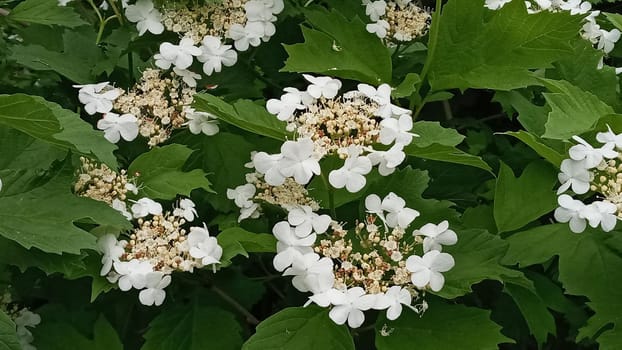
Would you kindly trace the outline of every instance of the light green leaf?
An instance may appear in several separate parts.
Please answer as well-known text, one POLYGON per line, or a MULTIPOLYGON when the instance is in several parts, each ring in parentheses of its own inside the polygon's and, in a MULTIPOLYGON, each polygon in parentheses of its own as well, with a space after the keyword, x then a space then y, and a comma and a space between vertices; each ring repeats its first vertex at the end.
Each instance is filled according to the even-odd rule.
POLYGON ((0 95, 0 124, 16 129, 35 138, 65 149, 69 149, 81 154, 96 158, 115 169, 117 168, 117 161, 112 152, 118 148, 103 137, 103 132, 94 130, 75 113, 65 109, 54 103, 46 101, 42 97, 19 94, 13 95, 0 95))
POLYGON ((484 161, 480 157, 466 153, 454 147, 440 144, 433 144, 427 147, 417 147, 413 142, 403 150, 408 155, 420 158, 438 161, 458 164, 475 167, 492 173, 492 168, 484 161))
POLYGON ((182 169, 187 160, 194 151, 182 145, 176 144, 172 144, 166 146, 155 148, 148 152, 141 155, 134 160, 128 169, 128 173, 133 174, 141 174, 137 177, 137 181, 141 184, 140 193, 145 196, 152 198, 167 199, 174 199, 178 194, 188 196, 193 189, 202 188, 209 192, 211 191, 210 182, 206 179, 206 175, 201 169, 195 169, 188 172, 183 171, 182 169))
POLYGON ((269 113, 264 107, 260 106, 249 100, 239 100, 232 105, 215 96, 205 93, 194 95, 194 102, 193 106, 200 111, 208 112, 215 115, 221 120, 244 130, 279 140, 286 140, 291 134, 286 131, 286 123, 278 120, 275 116, 269 113))
POLYGON ((144 336, 146 341, 140 350, 203 350, 207 349, 230 350, 239 350, 242 344, 241 328, 234 315, 219 308, 203 306, 195 302, 187 306, 179 305, 163 310, 150 324, 150 328, 144 336))
POLYGON ((221 266, 226 266, 230 264, 233 257, 239 255, 243 255, 248 257, 248 253, 260 253, 265 252, 272 253, 276 252, 276 239, 273 235, 264 233, 255 233, 247 231, 239 227, 235 227, 226 229, 218 234, 217 239, 219 244, 223 249, 223 254, 221 258, 221 266))
POLYGON ((325 349, 338 350, 355 350, 354 344, 347 327, 343 325, 339 326, 328 317, 328 310, 315 306, 287 308, 271 316, 259 324, 254 335, 244 343, 242 350, 286 349, 307 350, 325 349))
POLYGON ((622 289, 611 286, 617 286, 622 278, 622 257, 620 253, 622 245, 622 232, 616 231, 607 233, 588 227, 586 231, 580 234, 571 233, 567 223, 542 226, 515 234, 508 238, 510 248, 502 261, 507 264, 518 264, 522 267, 546 262, 554 257, 559 255, 559 280, 563 285, 566 294, 586 296, 589 300, 588 305, 595 313, 590 320, 587 327, 582 330, 577 340, 598 335, 597 341, 602 349, 617 349, 622 342, 622 289))
POLYGON ((550 92, 543 94, 552 110, 549 114, 548 120, 545 125, 546 132, 542 137, 563 140, 568 139, 575 135, 579 135, 590 130, 601 118, 614 113, 614 110, 591 93, 583 90, 565 81, 558 81, 541 79, 550 92))
POLYGON ((612 24, 618 29, 622 31, 622 16, 621 14, 613 13, 603 12, 604 14, 611 24, 612 24))
POLYGON ((546 343, 548 334, 555 335, 556 331, 555 320, 550 312, 548 311, 547 306, 537 293, 531 290, 522 286, 509 283, 505 285, 505 290, 512 298, 520 310, 532 334, 540 344, 546 343))
POLYGON ((499 10, 491 11, 484 7, 484 0, 450 0, 443 8, 435 55, 437 59, 430 63, 429 78, 433 90, 479 88, 506 90, 538 84, 530 69, 550 67, 551 63, 571 53, 570 41, 575 40, 581 26, 581 16, 570 16, 567 12, 553 13, 545 11, 527 16, 524 1, 512 1, 499 10))
POLYGON ((5 311, 0 310, 0 349, 5 350, 21 350, 22 348, 16 334, 16 327, 14 323, 4 312, 5 311))
POLYGON ((418 137, 414 137, 412 143, 413 144, 420 148, 424 148, 434 144, 438 144, 448 146, 455 146, 459 144, 464 140, 465 136, 458 133, 455 129, 442 127, 439 122, 423 121, 419 121, 413 124, 413 129, 410 131, 420 136, 418 137))
POLYGON ((391 80, 391 58, 388 50, 375 34, 367 32, 365 25, 358 17, 348 19, 335 10, 329 12, 317 9, 305 11, 305 18, 314 28, 301 27, 306 42, 292 45, 284 45, 289 56, 282 71, 291 72, 309 72, 356 80, 374 85, 378 85, 384 82, 388 84, 391 80))
POLYGON ((409 350, 413 349, 422 350, 454 349, 467 350, 497 349, 497 344, 511 341, 500 333, 501 327, 490 320, 490 311, 456 304, 449 304, 438 301, 429 303, 429 309, 421 316, 408 309, 404 308, 399 318, 394 321, 389 321, 383 315, 376 321, 376 339, 375 343, 378 350, 409 350))
POLYGON ((416 85, 420 83, 421 79, 419 75, 415 73, 408 73, 404 79, 397 87, 393 89, 391 93, 392 97, 397 98, 408 97, 412 95, 416 90, 416 85))
POLYGON ((557 181, 557 173, 553 167, 543 162, 533 162, 526 167, 520 177, 516 178, 511 168, 501 162, 499 175, 497 179, 494 203, 494 215, 499 233, 519 229, 532 221, 553 210, 557 205, 557 197, 553 189, 557 181))
POLYGON ((506 132, 501 134, 503 134, 512 136, 520 140, 553 165, 558 168, 560 167, 562 161, 566 158, 565 155, 544 144, 542 140, 538 137, 526 131, 520 130, 516 132, 506 132))
POLYGON ((63 253, 80 254, 81 249, 96 249, 96 238, 89 233, 75 226, 74 222, 87 218, 96 223, 122 229, 128 229, 132 227, 124 217, 105 203, 82 197, 78 197, 70 192, 72 184, 72 170, 66 165, 64 170, 51 179, 48 183, 24 193, 0 198, 0 235, 16 242, 26 248, 35 247, 45 252, 59 254, 63 253))
POLYGON ((42 0, 27 0, 18 4, 8 15, 8 19, 18 22, 34 23, 48 25, 57 25, 71 28, 88 24, 88 23, 81 19, 79 15, 70 6, 60 6, 56 1, 42 0))
POLYGON ((441 291, 433 293, 447 299, 452 299, 470 293, 472 285, 488 279, 503 282, 508 279, 515 283, 519 282, 527 287, 530 283, 526 280, 521 272, 505 267, 499 263, 508 249, 508 244, 497 236, 480 229, 469 229, 467 230, 455 230, 459 239, 456 245, 443 247, 443 251, 452 255, 455 260, 455 266, 444 274, 446 283, 441 291))

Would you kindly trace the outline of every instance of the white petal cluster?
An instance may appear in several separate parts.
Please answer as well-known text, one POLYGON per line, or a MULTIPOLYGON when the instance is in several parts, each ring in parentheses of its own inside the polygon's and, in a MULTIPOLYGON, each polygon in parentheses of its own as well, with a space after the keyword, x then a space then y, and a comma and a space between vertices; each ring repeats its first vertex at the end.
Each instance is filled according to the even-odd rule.
MULTIPOLYGON (((287 221, 278 222, 273 228, 273 233, 277 239, 277 253, 273 260, 274 268, 285 276, 292 276, 292 285, 300 291, 312 293, 306 305, 314 303, 322 307, 331 307, 329 317, 337 324, 347 324, 352 328, 360 327, 365 321, 364 311, 372 309, 379 310, 386 310, 388 319, 393 320, 397 319, 405 306, 417 312, 423 312, 424 306, 417 308, 411 305, 413 298, 412 289, 439 291, 444 285, 443 272, 449 271, 455 264, 453 257, 446 253, 441 253, 442 245, 453 245, 458 241, 454 231, 450 230, 448 222, 444 221, 437 225, 430 223, 413 232, 414 242, 423 242, 424 248, 422 257, 412 253, 401 265, 407 274, 407 285, 394 285, 381 292, 369 292, 361 286, 337 284, 335 272, 354 267, 351 263, 325 256, 321 248, 328 237, 324 236, 333 234, 330 230, 338 229, 343 233, 341 226, 329 216, 316 214, 308 207, 303 206, 290 210, 287 221), (318 235, 322 235, 318 242, 318 235)), ((387 232, 404 232, 419 214, 416 210, 405 207, 405 200, 394 193, 390 193, 382 199, 373 193, 364 200, 367 212, 379 218, 392 230, 387 232)))
POLYGON ((216 116, 211 114, 207 112, 203 112, 197 111, 191 107, 185 107, 185 115, 187 120, 189 121, 183 124, 188 126, 191 133, 194 134, 200 134, 202 133, 208 136, 213 136, 219 132, 218 119, 216 116))
POLYGON ((107 113, 111 111, 113 107, 113 103, 121 94, 121 90, 113 87, 107 81, 102 83, 81 85, 73 85, 74 88, 79 88, 78 96, 79 100, 84 106, 86 112, 90 115, 97 113, 107 113))
POLYGON ((239 24, 235 24, 230 27, 226 37, 233 39, 236 50, 241 51, 246 51, 251 46, 255 47, 259 46, 262 41, 266 42, 276 33, 276 29, 273 23, 277 20, 276 15, 280 13, 284 8, 283 0, 251 0, 244 5, 246 13, 247 21, 245 25, 239 24))
POLYGON ((34 336, 28 328, 33 328, 38 325, 41 321, 41 316, 25 308, 23 308, 16 313, 13 317, 13 321, 16 327, 16 334, 20 344, 21 349, 26 350, 36 350, 36 348, 31 344, 34 340, 34 336))
POLYGON ((150 0, 138 0, 135 4, 126 6, 125 15, 130 22, 136 23, 138 32, 141 36, 148 31, 153 34, 157 35, 162 33, 164 31, 164 27, 161 22, 162 16, 160 12, 155 8, 153 2, 150 0))
POLYGON ((110 143, 117 143, 121 138, 127 141, 132 141, 138 136, 139 128, 138 120, 133 114, 126 114, 120 115, 110 112, 104 114, 103 118, 98 121, 97 128, 104 131, 104 136, 110 143))
POLYGON ((308 138, 300 138, 295 141, 286 141, 281 147, 281 153, 277 154, 268 154, 264 152, 257 153, 253 158, 253 165, 258 172, 265 175, 265 179, 267 183, 273 186, 277 186, 282 185, 287 177, 293 177, 297 183, 304 185, 308 184, 312 177, 321 173, 318 156, 314 153, 314 144, 312 140, 308 138))
POLYGON ((192 227, 188 236, 188 242, 190 255, 194 258, 199 260, 202 266, 212 265, 215 273, 216 265, 214 264, 219 264, 223 252, 222 248, 218 243, 216 238, 209 235, 209 233, 206 227, 192 227))
POLYGON ((606 232, 613 230, 617 222, 617 214, 620 204, 622 183, 618 183, 617 167, 615 161, 621 155, 618 151, 622 150, 622 134, 616 134, 608 126, 608 131, 597 133, 596 140, 601 143, 601 147, 595 147, 579 136, 572 137, 578 143, 569 148, 569 158, 562 161, 558 178, 561 184, 557 192, 559 196, 558 201, 559 206, 555 211, 554 216, 557 221, 564 223, 568 222, 571 230, 576 233, 583 232, 588 224, 595 228, 599 226, 606 232), (598 192, 603 195, 606 199, 586 204, 579 200, 573 199, 570 195, 562 193, 570 190, 576 194, 587 194, 590 190, 598 192), (611 181, 604 174, 611 176, 615 179, 611 181))
POLYGON ((366 25, 366 30, 380 38, 391 41, 404 42, 408 42, 418 37, 425 35, 429 26, 430 14, 425 10, 417 5, 418 2, 411 0, 362 0, 362 4, 365 8, 365 12, 367 16, 373 22, 366 25))

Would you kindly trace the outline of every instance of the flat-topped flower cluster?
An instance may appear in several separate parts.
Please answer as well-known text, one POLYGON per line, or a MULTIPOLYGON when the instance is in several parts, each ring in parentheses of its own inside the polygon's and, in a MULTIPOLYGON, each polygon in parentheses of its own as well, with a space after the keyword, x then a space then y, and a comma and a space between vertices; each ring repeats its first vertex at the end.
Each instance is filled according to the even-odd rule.
POLYGON ((583 232, 588 224, 594 228, 600 226, 606 232, 613 230, 618 220, 622 218, 622 152, 622 134, 616 134, 609 128, 607 132, 601 132, 596 135, 596 141, 600 143, 600 147, 595 147, 577 135, 572 137, 578 143, 569 149, 569 159, 565 159, 561 164, 561 172, 558 177, 561 184, 558 190, 559 197, 558 202, 560 206, 555 212, 556 221, 568 222, 572 231, 578 233, 583 232), (563 192, 570 191, 581 196, 591 191, 597 194, 597 199, 586 205, 582 200, 575 199, 563 192))
POLYGON ((292 283, 300 292, 312 292, 307 305, 312 302, 323 307, 331 307, 330 318, 339 325, 348 322, 349 327, 358 328, 364 321, 364 311, 371 309, 387 310, 387 318, 391 320, 398 318, 404 305, 419 313, 428 308, 423 298, 427 290, 440 291, 445 281, 442 273, 450 270, 454 265, 454 258, 449 254, 441 252, 443 245, 454 245, 457 241, 457 234, 450 229, 447 220, 437 224, 429 223, 416 230, 410 228, 413 221, 419 216, 419 212, 406 206, 405 201, 393 192, 381 199, 378 195, 368 195, 365 201, 367 215, 362 222, 356 222, 350 230, 329 216, 317 214, 308 206, 300 206, 289 211, 286 221, 279 222, 272 228, 277 240, 277 254, 273 259, 274 268, 285 276, 293 276, 292 283), (413 300, 418 303, 413 306, 413 300))
POLYGON ((427 34, 431 20, 431 15, 429 11, 419 6, 416 1, 410 0, 398 0, 390 1, 378 0, 374 1, 370 0, 363 0, 362 3, 365 7, 365 12, 373 22, 366 25, 367 31, 375 34, 382 39, 388 44, 393 44, 412 41, 427 34))

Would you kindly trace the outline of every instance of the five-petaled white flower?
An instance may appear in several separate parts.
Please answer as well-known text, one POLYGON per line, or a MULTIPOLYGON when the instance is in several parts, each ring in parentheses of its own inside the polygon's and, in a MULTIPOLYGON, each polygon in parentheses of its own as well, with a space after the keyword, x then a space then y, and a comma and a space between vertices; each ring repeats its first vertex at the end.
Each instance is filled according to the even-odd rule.
POLYGON ((386 37, 387 33, 390 28, 390 24, 387 21, 383 20, 379 20, 375 22, 367 24, 366 26, 366 30, 370 33, 375 34, 380 38, 382 39, 386 37))
POLYGON ((97 113, 107 113, 111 111, 113 107, 113 101, 120 96, 121 90, 113 87, 109 85, 109 82, 104 82, 96 84, 73 85, 74 88, 79 88, 78 94, 78 98, 81 103, 84 104, 85 111, 90 115, 97 113))
POLYGON ((394 142, 405 146, 411 143, 413 136, 419 136, 410 132, 413 126, 412 116, 403 113, 398 119, 392 118, 383 119, 380 124, 379 142, 385 145, 388 145, 394 142))
POLYGON ((405 200, 391 191, 382 201, 382 210, 389 212, 386 216, 386 224, 390 227, 396 227, 398 226, 404 229, 409 226, 411 222, 421 214, 418 211, 410 208, 407 209, 405 200))
POLYGON ((294 93, 287 93, 282 95, 280 99, 272 99, 268 100, 266 104, 266 108, 271 114, 275 114, 279 120, 288 121, 293 118, 295 111, 305 109, 305 107, 302 103, 302 98, 300 94, 294 93))
POLYGON ((411 306, 412 298, 411 294, 408 289, 397 286, 392 286, 383 294, 379 294, 376 300, 376 305, 372 308, 379 310, 387 310, 386 313, 387 319, 394 320, 400 316, 403 308, 402 305, 405 305, 414 311, 416 309, 411 306))
POLYGON ((279 162, 278 167, 281 174, 286 177, 293 177, 296 182, 302 185, 306 185, 311 179, 313 174, 318 175, 321 173, 320 165, 314 154, 314 142, 309 138, 301 138, 296 141, 286 141, 281 147, 281 152, 282 158, 279 162))
POLYGON ((444 276, 440 273, 448 271, 456 264, 452 256, 446 253, 442 253, 436 250, 431 250, 423 255, 423 257, 412 255, 406 260, 406 269, 412 273, 411 277, 411 281, 417 288, 425 288, 428 284, 431 290, 437 292, 441 290, 444 284, 444 276))
POLYGON ((337 94, 342 85, 340 80, 325 76, 315 77, 311 75, 307 74, 303 74, 304 78, 311 83, 307 88, 307 92, 314 98, 319 98, 322 96, 328 99, 334 98, 337 94))
POLYGON ((218 119, 216 116, 211 114, 207 112, 196 111, 195 109, 190 107, 185 107, 185 116, 188 121, 182 125, 187 125, 189 129, 192 134, 198 134, 202 133, 208 136, 213 136, 219 132, 218 119))
POLYGON ((290 210, 288 214, 288 222, 295 227, 294 232, 299 237, 305 237, 312 233, 313 230, 316 234, 321 234, 326 232, 332 220, 330 216, 326 215, 320 215, 313 212, 311 206, 299 206, 290 210))
POLYGON ((303 238, 297 237, 287 221, 281 221, 274 226, 272 231, 277 239, 277 253, 273 260, 273 265, 277 271, 282 271, 293 264, 294 257, 313 252, 312 246, 316 239, 317 235, 313 233, 303 238))
POLYGON ((249 46, 255 47, 259 46, 261 42, 261 38, 265 35, 265 28, 262 22, 249 22, 244 26, 238 23, 231 25, 227 33, 228 37, 234 40, 234 44, 235 48, 239 51, 244 51, 248 50, 249 46))
POLYGON ((114 262, 119 261, 119 258, 123 255, 124 251, 124 246, 126 242, 122 241, 117 241, 116 237, 112 234, 106 234, 98 239, 97 244, 99 249, 103 254, 101 259, 102 267, 100 271, 100 275, 104 276, 109 273, 111 269, 114 262))
MULTIPOLYGON (((201 264, 205 266, 220 263, 220 259, 223 251, 221 246, 218 243, 216 238, 210 236, 206 227, 191 227, 187 239, 189 248, 189 252, 192 257, 201 261, 201 264)), ((214 272, 217 266, 213 265, 214 272)))
POLYGON ((207 75, 211 75, 215 72, 221 72, 223 65, 229 67, 234 65, 237 61, 237 52, 231 48, 231 45, 225 45, 221 42, 220 38, 208 35, 203 38, 200 48, 202 52, 198 57, 198 61, 203 63, 203 70, 207 75))
POLYGON ((457 241, 457 236, 455 232, 449 229, 449 224, 446 219, 437 225, 430 223, 426 224, 418 230, 413 231, 413 235, 420 235, 425 236, 423 243, 423 252, 425 253, 432 250, 442 251, 442 245, 454 245, 457 241))
POLYGON ((285 276, 293 276, 292 283, 296 289, 302 292, 310 291, 314 293, 321 293, 326 291, 333 287, 334 280, 333 265, 333 261, 327 257, 321 257, 315 253, 309 253, 302 255, 296 255, 292 263, 292 266, 286 269, 283 274, 285 276))
POLYGON ((366 185, 366 179, 364 175, 366 175, 371 171, 372 167, 371 160, 366 156, 360 156, 360 148, 353 146, 349 146, 347 151, 348 157, 341 168, 333 170, 329 173, 329 181, 332 186, 336 188, 346 188, 349 192, 354 193, 359 191, 366 185))
POLYGON ((137 23, 137 28, 141 37, 147 30, 153 34, 160 34, 164 31, 164 27, 161 22, 162 17, 160 12, 154 8, 154 3, 150 0, 139 0, 133 5, 126 6, 125 12, 126 18, 131 22, 137 23))
POLYGON ((162 215, 162 206, 157 202, 151 199, 147 198, 142 198, 137 201, 135 201, 131 208, 134 218, 141 218, 151 214, 152 215, 162 215))
POLYGON ((376 295, 372 294, 367 294, 363 288, 359 287, 353 287, 344 292, 333 289, 330 298, 330 303, 334 305, 329 313, 329 317, 336 323, 340 325, 344 324, 347 319, 348 325, 352 328, 358 328, 363 324, 365 317, 363 312, 372 308, 376 303, 376 295))
POLYGON ((366 11, 366 13, 372 21, 377 21, 379 20, 381 16, 385 15, 387 5, 385 1, 379 0, 378 1, 368 2, 366 5, 365 13, 366 11))
POLYGON ((176 75, 182 78, 183 81, 190 87, 196 87, 197 85, 197 79, 201 79, 201 75, 193 72, 187 69, 180 69, 174 66, 173 70, 176 75))
POLYGON ((616 42, 620 39, 622 32, 616 28, 609 31, 600 29, 601 34, 597 45, 597 49, 602 50, 605 54, 610 53, 613 49, 616 42))
POLYGON ((171 275, 164 275, 160 271, 147 273, 145 277, 146 284, 146 288, 142 290, 139 294, 139 299, 142 304, 148 306, 154 305, 159 307, 163 302, 165 298, 166 294, 164 290, 171 282, 171 275))
POLYGON ((228 199, 233 200, 237 207, 242 208, 250 207, 253 203, 252 199, 256 192, 256 187, 252 184, 246 183, 248 184, 238 186, 234 189, 228 189, 226 194, 228 199))
POLYGON ((584 161, 584 164, 587 169, 593 168, 597 166, 602 162, 604 158, 612 159, 617 157, 618 153, 613 150, 615 144, 611 143, 607 143, 602 147, 597 149, 578 136, 573 136, 573 139, 580 144, 572 146, 569 150, 569 154, 570 158, 576 161, 584 161))
POLYGON ((609 125, 608 127, 608 131, 606 132, 601 132, 597 133, 596 139, 600 142, 605 144, 608 143, 613 143, 617 149, 622 149, 622 134, 617 134, 612 131, 609 125))
POLYGON ((283 158, 282 154, 277 154, 271 155, 264 152, 258 152, 253 156, 252 161, 253 165, 256 170, 264 175, 264 180, 270 185, 274 186, 278 186, 283 184, 285 180, 285 176, 281 174, 280 169, 280 163, 283 158))
POLYGON ((558 174, 558 178, 561 184, 556 194, 560 194, 571 188, 577 194, 585 194, 590 188, 590 181, 592 176, 586 166, 584 161, 578 161, 570 159, 564 159, 561 164, 561 173, 558 174))
POLYGON ((594 228, 598 227, 600 225, 604 232, 608 232, 614 229, 617 223, 617 206, 611 202, 605 201, 596 201, 585 206, 580 215, 587 220, 590 226, 594 228))
POLYGON ((161 44, 159 53, 154 56, 156 66, 163 69, 169 69, 173 65, 179 69, 186 69, 192 65, 193 60, 193 56, 198 56, 202 54, 202 50, 194 45, 193 38, 182 38, 178 46, 171 43, 165 42, 161 44))
POLYGON ((586 205, 582 202, 574 199, 570 196, 566 194, 563 194, 558 197, 558 204, 561 206, 555 209, 554 218, 559 222, 565 223, 568 222, 572 232, 576 233, 580 233, 584 231, 586 227, 586 221, 583 215, 585 210, 586 205))
POLYGON ((127 141, 133 141, 138 135, 138 120, 133 114, 127 114, 119 115, 108 111, 103 118, 98 121, 97 128, 104 131, 104 136, 110 143, 117 143, 122 138, 127 141))
POLYGON ((395 143, 389 150, 385 151, 377 151, 375 150, 368 154, 367 156, 370 160, 373 166, 378 165, 378 170, 379 174, 383 176, 387 176, 394 172, 397 166, 401 164, 405 159, 406 155, 403 151, 404 144, 395 143))
POLYGON ((192 222, 197 215, 197 212, 195 208, 195 203, 191 200, 187 198, 184 198, 179 201, 178 207, 173 210, 173 215, 180 216, 184 218, 188 222, 192 222))
POLYGON ((153 272, 153 267, 149 261, 140 261, 136 259, 133 259, 129 261, 116 261, 113 263, 114 269, 119 276, 118 283, 119 289, 126 292, 132 288, 139 289, 143 289, 146 285, 146 276, 148 273, 153 272))

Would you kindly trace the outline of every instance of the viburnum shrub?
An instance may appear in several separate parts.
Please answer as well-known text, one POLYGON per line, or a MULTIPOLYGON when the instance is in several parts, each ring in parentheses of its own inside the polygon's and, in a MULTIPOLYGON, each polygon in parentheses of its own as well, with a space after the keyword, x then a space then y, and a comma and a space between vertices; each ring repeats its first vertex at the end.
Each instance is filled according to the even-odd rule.
POLYGON ((269 349, 420 349, 622 349, 622 214, 622 98, 621 0, 0 0, 0 349, 104 349, 112 350, 269 349))

